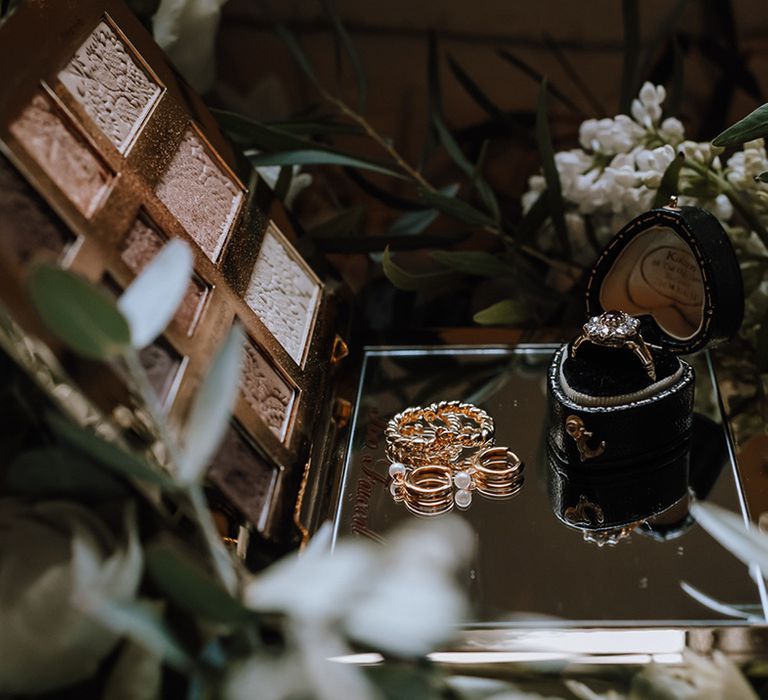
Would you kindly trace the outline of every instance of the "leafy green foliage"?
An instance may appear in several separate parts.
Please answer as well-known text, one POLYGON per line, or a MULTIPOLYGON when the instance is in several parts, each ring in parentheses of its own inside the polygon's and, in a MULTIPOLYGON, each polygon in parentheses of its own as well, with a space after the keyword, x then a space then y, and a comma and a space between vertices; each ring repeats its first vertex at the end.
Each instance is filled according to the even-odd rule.
POLYGON ((60 447, 40 447, 23 452, 17 456, 7 469, 5 477, 5 486, 9 494, 25 497, 44 498, 71 498, 76 500, 97 501, 127 497, 129 491, 125 482, 115 477, 113 473, 95 464, 82 455, 60 447))
POLYGON ((508 299, 499 302, 476 313, 473 318, 476 323, 483 325, 518 325, 531 320, 531 310, 530 305, 525 304, 518 300, 512 299, 508 299))
POLYGON ((432 251, 431 257, 445 267, 464 274, 493 277, 501 277, 513 275, 517 272, 516 267, 502 259, 499 255, 481 251, 432 251))
POLYGON ((740 145, 752 140, 768 136, 768 104, 764 104, 728 128, 717 136, 712 142, 713 146, 723 147, 727 147, 740 145))
POLYGON ((51 332, 78 354, 91 359, 108 360, 118 357, 130 347, 131 338, 128 323, 113 301, 105 292, 78 275, 50 264, 38 264, 31 269, 28 280, 29 295, 38 313, 51 332))
POLYGON ((253 615, 218 585, 211 575, 184 549, 182 544, 165 539, 152 542, 145 549, 146 565, 149 576, 160 591, 185 611, 209 621, 227 624, 236 624, 245 622, 253 615))
POLYGON ((404 179, 402 175, 392 169, 385 163, 319 149, 296 150, 257 154, 246 150, 246 155, 254 167, 268 166, 319 165, 334 165, 358 168, 384 174, 397 179, 404 179))
POLYGON ((46 421, 54 433, 61 441, 81 454, 115 474, 122 477, 159 487, 168 491, 176 490, 176 486, 170 477, 159 469, 151 466, 140 456, 103 439, 90 432, 75 425, 57 414, 50 414, 46 421))
POLYGON ((546 192, 549 208, 549 213, 563 249, 569 257, 571 253, 564 213, 564 206, 559 175, 555 161, 554 152, 548 121, 547 94, 547 82, 543 81, 541 87, 538 105, 536 123, 536 132, 537 142, 542 162, 543 173, 547 186, 546 192))
POLYGON ((422 291, 432 289, 456 280, 457 276, 455 272, 443 270, 435 272, 417 273, 410 272, 393 262, 388 247, 384 252, 382 260, 383 271, 392 284, 399 289, 406 291, 422 291))

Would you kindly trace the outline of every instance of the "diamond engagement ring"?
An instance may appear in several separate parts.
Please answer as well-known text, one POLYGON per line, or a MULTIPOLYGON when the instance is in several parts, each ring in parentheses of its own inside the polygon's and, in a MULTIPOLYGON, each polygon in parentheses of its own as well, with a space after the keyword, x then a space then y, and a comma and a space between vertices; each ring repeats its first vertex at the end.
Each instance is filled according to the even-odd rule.
POLYGON ((597 316, 592 317, 583 327, 583 332, 573 343, 571 349, 571 358, 575 357, 578 349, 583 343, 588 342, 599 346, 615 348, 626 348, 632 351, 641 362, 648 376, 652 381, 656 381, 656 373, 652 353, 639 333, 640 321, 636 318, 624 312, 615 310, 605 312, 597 316))

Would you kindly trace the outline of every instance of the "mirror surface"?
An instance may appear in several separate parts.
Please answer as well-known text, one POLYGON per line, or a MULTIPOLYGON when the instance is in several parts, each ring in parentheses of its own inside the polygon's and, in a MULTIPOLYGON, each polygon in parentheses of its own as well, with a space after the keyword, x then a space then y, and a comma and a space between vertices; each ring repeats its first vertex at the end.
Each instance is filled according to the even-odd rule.
MULTIPOLYGON (((718 612, 696 600, 681 584, 687 584, 710 598, 753 615, 762 616, 764 592, 750 578, 746 568, 687 516, 687 495, 665 500, 663 513, 650 513, 638 523, 637 499, 631 495, 639 485, 635 474, 624 490, 610 479, 608 489, 589 492, 579 513, 580 484, 555 489, 546 449, 547 408, 546 371, 556 347, 536 345, 511 348, 374 348, 366 351, 335 520, 335 537, 354 535, 382 541, 392 527, 417 517, 392 498, 383 430, 391 416, 408 407, 446 399, 471 402, 486 410, 496 422, 496 444, 508 446, 524 461, 524 486, 512 497, 495 500, 474 492, 468 509, 452 508, 475 530, 475 556, 462 577, 478 623, 553 624, 587 625, 668 624, 701 625, 743 623, 743 619, 718 612), (597 532, 593 506, 603 507, 619 523, 623 496, 635 510, 625 532, 597 532)), ((707 353, 692 359, 696 372, 695 433, 691 449, 688 485, 697 495, 733 511, 742 511, 739 482, 722 420, 718 392, 707 353)))

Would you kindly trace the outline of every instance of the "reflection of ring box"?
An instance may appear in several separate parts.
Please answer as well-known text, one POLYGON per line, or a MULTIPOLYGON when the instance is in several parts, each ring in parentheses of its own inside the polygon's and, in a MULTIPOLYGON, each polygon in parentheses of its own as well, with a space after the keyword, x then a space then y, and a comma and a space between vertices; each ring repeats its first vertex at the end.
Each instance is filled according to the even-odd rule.
POLYGON ((716 218, 700 208, 670 206, 646 212, 629 223, 610 241, 590 273, 586 294, 586 306, 589 317, 610 310, 621 310, 641 319, 640 334, 651 349, 656 371, 655 381, 649 379, 639 358, 629 348, 610 348, 584 342, 572 357, 570 343, 555 353, 548 375, 550 414, 549 443, 554 459, 566 464, 616 468, 667 461, 684 448, 690 434, 694 387, 694 369, 680 357, 731 337, 738 330, 743 313, 743 294, 739 266, 729 240, 716 218))

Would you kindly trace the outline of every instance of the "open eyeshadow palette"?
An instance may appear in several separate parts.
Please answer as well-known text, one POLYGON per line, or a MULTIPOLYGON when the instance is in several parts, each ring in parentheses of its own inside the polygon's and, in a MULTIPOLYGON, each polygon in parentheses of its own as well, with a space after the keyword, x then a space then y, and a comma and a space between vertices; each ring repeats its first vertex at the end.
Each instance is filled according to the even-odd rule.
MULTIPOLYGON (((0 243, 4 281, 0 292, 4 306, 30 331, 39 332, 23 291, 25 271, 33 260, 47 257, 119 294, 170 238, 186 240, 194 250, 195 270, 183 302, 165 335, 140 356, 172 425, 181 423, 219 343, 238 320, 247 334, 241 390, 229 433, 208 475, 233 513, 269 540, 275 523, 293 523, 290 511, 299 497, 306 463, 319 448, 312 432, 318 419, 335 340, 328 292, 288 239, 295 234, 279 204, 264 200, 264 188, 248 168, 241 180, 233 154, 201 100, 178 78, 143 26, 119 0, 85 0, 72 5, 24 2, 0 27, 0 61, 13 68, 0 83, 0 243)), ((89 396, 108 414, 130 399, 125 392, 107 390, 92 386, 89 396)), ((77 376, 76 360, 70 357, 66 369, 77 376)))

